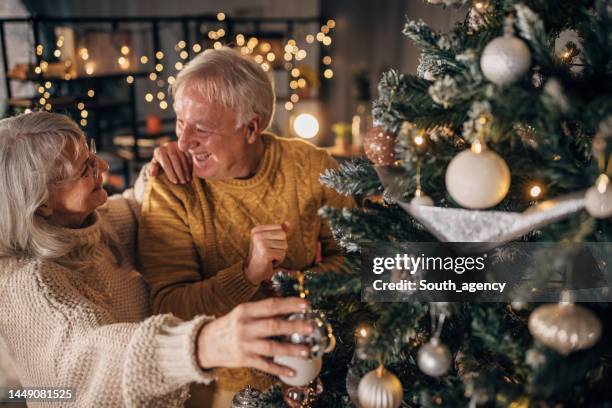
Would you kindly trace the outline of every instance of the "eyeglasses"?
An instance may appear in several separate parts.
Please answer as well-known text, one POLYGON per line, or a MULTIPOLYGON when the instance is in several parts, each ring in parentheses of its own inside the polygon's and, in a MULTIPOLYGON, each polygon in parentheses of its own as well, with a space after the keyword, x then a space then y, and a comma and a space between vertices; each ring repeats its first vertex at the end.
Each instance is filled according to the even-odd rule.
POLYGON ((88 145, 89 156, 86 162, 86 166, 80 175, 72 177, 67 179, 60 180, 55 184, 63 184, 87 178, 90 176, 90 171, 93 176, 94 182, 98 179, 100 172, 99 164, 97 154, 96 144, 94 139, 90 139, 89 146, 88 145))

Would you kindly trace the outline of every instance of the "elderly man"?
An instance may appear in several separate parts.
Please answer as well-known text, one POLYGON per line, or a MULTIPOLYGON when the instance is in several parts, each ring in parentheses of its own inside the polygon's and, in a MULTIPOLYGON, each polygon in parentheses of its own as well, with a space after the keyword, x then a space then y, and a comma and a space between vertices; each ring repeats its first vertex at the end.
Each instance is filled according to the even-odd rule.
MULTIPOLYGON (((228 48, 204 52, 191 61, 178 75, 172 88, 179 151, 167 149, 165 158, 174 162, 177 171, 152 179, 145 191, 139 237, 139 251, 143 274, 150 287, 154 312, 161 313, 171 312, 186 320, 200 314, 223 315, 239 304, 266 296, 261 284, 272 276, 276 268, 291 270, 337 271, 342 269, 344 260, 327 224, 316 213, 324 204, 336 207, 352 206, 354 201, 320 185, 319 174, 337 164, 326 152, 300 140, 282 139, 264 131, 271 122, 275 101, 272 83, 260 66, 228 48), (190 177, 184 171, 189 165, 184 153, 194 166, 190 177)), ((219 369, 215 390, 192 389, 194 405, 227 408, 234 393, 248 384, 265 389, 273 383, 273 378, 251 369, 219 369)))

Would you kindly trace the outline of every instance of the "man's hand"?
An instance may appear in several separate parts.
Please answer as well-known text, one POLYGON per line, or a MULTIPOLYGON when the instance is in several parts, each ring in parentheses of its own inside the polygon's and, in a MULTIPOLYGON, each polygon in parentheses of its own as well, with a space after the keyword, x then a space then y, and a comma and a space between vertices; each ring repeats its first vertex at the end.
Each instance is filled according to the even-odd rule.
POLYGON ((295 372, 291 369, 274 363, 269 357, 280 355, 306 358, 310 354, 307 346, 288 343, 281 343, 267 338, 274 336, 289 335, 293 333, 309 334, 314 330, 311 324, 302 320, 288 321, 280 317, 292 313, 302 312, 308 308, 308 302, 298 298, 271 298, 257 302, 241 304, 235 308, 228 314, 203 326, 198 336, 196 352, 198 362, 202 368, 207 369, 218 367, 251 367, 275 375, 294 376, 295 372))
POLYGON ((191 181, 192 160, 190 155, 179 150, 177 142, 172 141, 155 149, 149 172, 149 176, 157 176, 163 172, 165 172, 168 179, 175 184, 185 184, 191 181))
POLYGON ((288 222, 281 224, 260 225, 251 230, 251 237, 248 257, 245 263, 245 273, 246 277, 252 284, 257 285, 266 280, 270 279, 274 272, 274 267, 282 262, 286 256, 288 247, 287 240, 288 222))

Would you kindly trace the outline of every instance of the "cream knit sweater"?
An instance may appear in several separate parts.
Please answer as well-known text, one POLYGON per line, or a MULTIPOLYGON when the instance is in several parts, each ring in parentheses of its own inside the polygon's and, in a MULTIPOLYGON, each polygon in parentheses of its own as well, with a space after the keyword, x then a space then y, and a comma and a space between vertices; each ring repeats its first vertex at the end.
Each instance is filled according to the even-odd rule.
POLYGON ((70 387, 75 389, 75 400, 62 403, 35 404, 37 406, 64 407, 181 407, 188 396, 188 384, 194 382, 211 383, 213 375, 200 369, 195 358, 195 338, 202 325, 211 318, 202 316, 185 323, 170 314, 149 317, 148 294, 142 278, 132 269, 137 229, 137 212, 135 203, 128 192, 121 196, 111 197, 106 205, 95 213, 92 225, 81 229, 63 231, 84 247, 91 247, 98 254, 95 266, 86 272, 71 270, 56 262, 26 259, 0 259, 0 334, 13 358, 23 387, 70 387), (101 242, 101 222, 109 222, 120 238, 125 258, 121 266, 101 242))

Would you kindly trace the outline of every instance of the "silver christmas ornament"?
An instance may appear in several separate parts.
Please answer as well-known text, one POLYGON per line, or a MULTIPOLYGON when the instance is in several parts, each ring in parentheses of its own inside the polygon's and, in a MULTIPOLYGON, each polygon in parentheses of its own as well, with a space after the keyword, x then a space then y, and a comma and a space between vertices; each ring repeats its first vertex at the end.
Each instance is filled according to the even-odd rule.
POLYGON ((358 388, 358 395, 361 408, 395 408, 399 407, 403 399, 403 389, 400 380, 393 374, 380 365, 378 368, 368 373, 360 380, 358 388))
POLYGON ((258 398, 260 395, 260 391, 248 385, 240 391, 233 397, 230 408, 257 408, 257 403, 258 398))
POLYGON ((514 82, 527 73, 531 65, 531 56, 529 48, 524 41, 513 35, 512 20, 507 20, 504 35, 496 38, 487 44, 482 53, 480 63, 481 69, 485 77, 492 82, 498 85, 507 85, 514 82))
POLYGON ((587 308, 565 301, 559 303, 543 305, 534 310, 529 317, 528 328, 533 336, 546 346, 555 350, 564 356, 576 351, 592 347, 600 339, 602 328, 601 321, 587 308))
POLYGON ((612 187, 606 174, 601 174, 598 178, 595 185, 587 190, 585 197, 585 208, 592 217, 604 219, 612 216, 612 187))
POLYGON ((472 145, 471 149, 463 151, 454 157, 448 166, 445 176, 446 187, 448 192, 455 201, 464 207, 472 209, 482 209, 494 206, 501 202, 506 195, 510 187, 510 171, 506 163, 499 155, 476 140, 472 145))
POLYGON ((304 344, 310 347, 312 356, 320 357, 325 353, 331 352, 335 347, 336 341, 331 324, 326 319, 323 313, 315 311, 309 311, 290 315, 288 320, 302 320, 310 322, 315 330, 311 334, 305 335, 298 333, 293 333, 290 337, 290 341, 295 344, 304 344))
POLYGON ((451 363, 451 354, 447 346, 441 343, 438 338, 434 337, 429 342, 425 344, 419 349, 417 357, 417 362, 420 369, 426 374, 433 377, 437 377, 446 373, 450 367, 451 363))
POLYGON ((403 169, 395 167, 379 167, 376 170, 383 185, 388 193, 395 199, 396 203, 410 215, 421 223, 429 232, 442 242, 465 242, 482 243, 478 249, 487 250, 525 235, 531 231, 560 220, 583 209, 585 205, 584 191, 550 199, 531 207, 523 213, 496 211, 485 211, 450 208, 419 206, 413 206, 409 203, 401 201, 403 186, 402 182, 407 176, 403 169))

